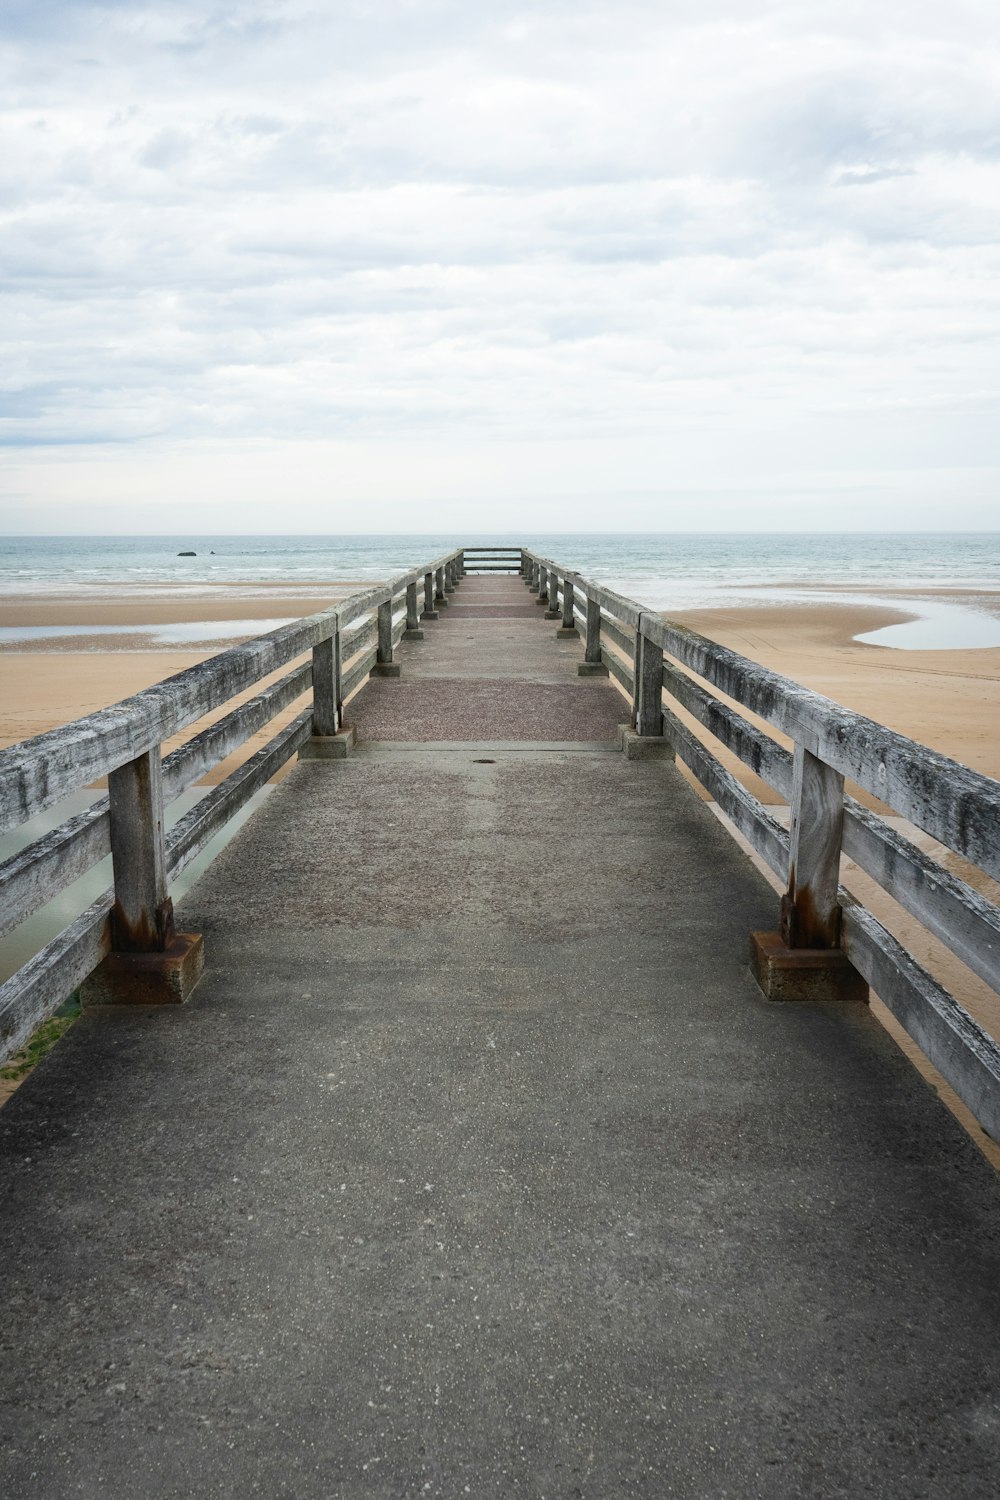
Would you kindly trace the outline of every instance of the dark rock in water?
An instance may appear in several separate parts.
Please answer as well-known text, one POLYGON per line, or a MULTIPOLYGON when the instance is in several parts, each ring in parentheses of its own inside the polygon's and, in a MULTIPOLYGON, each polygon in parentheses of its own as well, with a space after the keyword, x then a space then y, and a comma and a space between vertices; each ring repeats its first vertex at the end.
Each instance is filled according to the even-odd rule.
POLYGON ((194 551, 180 551, 177 555, 181 557, 192 557, 197 556, 197 553, 194 551))

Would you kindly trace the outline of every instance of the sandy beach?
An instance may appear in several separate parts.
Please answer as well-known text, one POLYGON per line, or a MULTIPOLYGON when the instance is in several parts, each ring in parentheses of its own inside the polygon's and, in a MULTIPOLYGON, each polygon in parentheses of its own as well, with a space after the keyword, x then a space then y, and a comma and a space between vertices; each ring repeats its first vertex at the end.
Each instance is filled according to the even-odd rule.
MULTIPOLYGON (((276 620, 298 618, 322 609, 360 585, 341 580, 304 589, 270 588, 265 584, 219 585, 199 593, 167 585, 154 594, 123 588, 112 597, 84 595, 23 595, 0 599, 0 627, 67 627, 67 634, 0 645, 0 748, 25 739, 118 701, 247 637, 230 635, 215 628, 222 622, 259 621, 246 635, 269 629, 276 620), (150 627, 202 622, 204 630, 188 650, 156 645, 150 627), (86 634, 88 627, 109 627, 124 631, 113 635, 86 634)), ((207 785, 221 780, 237 764, 260 748, 301 706, 295 704, 247 742, 245 748, 221 764, 205 779, 207 785)))
MULTIPOLYGON (((995 778, 1000 778, 1000 648, 953 650, 903 650, 860 643, 853 636, 913 618, 892 601, 892 592, 885 590, 885 608, 829 604, 768 606, 679 612, 673 618, 741 654, 995 778)), ((984 595, 948 595, 957 602, 983 601, 984 595)), ((757 781, 753 790, 769 802, 777 799, 757 781)), ((998 596, 986 596, 993 612, 1000 608, 998 596)))

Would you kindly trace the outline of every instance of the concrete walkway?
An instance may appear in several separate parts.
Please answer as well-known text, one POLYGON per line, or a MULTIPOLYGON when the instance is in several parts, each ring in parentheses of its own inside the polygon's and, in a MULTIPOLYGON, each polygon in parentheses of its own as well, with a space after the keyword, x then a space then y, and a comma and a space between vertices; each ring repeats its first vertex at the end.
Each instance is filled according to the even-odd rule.
POLYGON ((531 1497, 989 1497, 1000 1492, 1000 1200, 991 1168, 863 1008, 767 1006, 746 973, 749 930, 774 925, 777 899, 669 763, 625 761, 613 739, 624 701, 605 681, 576 677, 579 643, 559 641, 519 581, 467 579, 422 644, 402 647, 403 678, 370 683, 352 708, 363 742, 348 762, 304 762, 276 790, 185 901, 183 923, 205 932, 209 971, 183 1010, 90 1013, 0 1113, 2 1318, 0 1493, 6 1496, 531 1497))

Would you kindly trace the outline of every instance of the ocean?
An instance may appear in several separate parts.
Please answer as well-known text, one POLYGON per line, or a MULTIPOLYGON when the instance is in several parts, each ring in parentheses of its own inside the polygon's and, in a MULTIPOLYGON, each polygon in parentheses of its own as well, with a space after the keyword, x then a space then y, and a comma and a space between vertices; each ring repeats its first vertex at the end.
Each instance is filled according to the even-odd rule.
MULTIPOLYGON (((441 533, 405 535, 85 536, 0 538, 0 597, 71 592, 93 597, 124 584, 132 595, 203 593, 206 585, 226 584, 249 597, 279 583, 324 597, 322 585, 382 580, 464 543, 524 544, 655 609, 669 612, 693 608, 813 601, 872 603, 871 589, 920 592, 934 589, 1000 592, 1000 533, 833 534, 549 533, 511 536, 441 533)), ((862 639, 912 649, 1000 645, 1000 618, 974 606, 925 599, 913 602, 914 623, 887 627, 862 639)), ((0 633, 0 640, 25 640, 29 634, 15 627, 0 633)), ((182 643, 176 625, 163 644, 182 643)), ((228 634, 254 633, 252 624, 228 634)), ((41 638, 46 627, 36 627, 29 635, 41 638)))
POLYGON ((453 547, 494 542, 526 545, 657 608, 708 606, 765 590, 823 586, 1000 589, 1000 533, 838 534, 605 534, 559 533, 509 536, 461 534, 306 536, 93 536, 0 538, 0 595, 90 589, 123 583, 133 590, 225 583, 308 585, 336 580, 362 581, 386 578, 453 547), (187 549, 197 552, 195 558, 177 555, 187 549))

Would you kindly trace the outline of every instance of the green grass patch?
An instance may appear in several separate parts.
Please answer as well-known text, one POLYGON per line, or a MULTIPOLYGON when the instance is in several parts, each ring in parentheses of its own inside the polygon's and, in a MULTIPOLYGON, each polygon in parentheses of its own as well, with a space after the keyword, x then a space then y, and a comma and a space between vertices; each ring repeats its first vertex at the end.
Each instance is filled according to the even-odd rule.
POLYGON ((45 1056, 80 1015, 79 997, 74 995, 71 1001, 67 1002, 54 1017, 39 1026, 22 1049, 11 1057, 0 1069, 0 1079, 10 1082, 22 1080, 45 1056))

